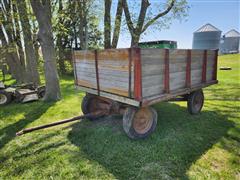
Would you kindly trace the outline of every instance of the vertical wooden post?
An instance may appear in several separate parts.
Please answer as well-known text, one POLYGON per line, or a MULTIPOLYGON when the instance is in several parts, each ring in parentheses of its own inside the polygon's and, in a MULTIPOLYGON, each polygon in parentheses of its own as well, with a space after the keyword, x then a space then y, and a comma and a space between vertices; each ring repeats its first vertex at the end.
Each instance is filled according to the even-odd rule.
POLYGON ((207 50, 204 50, 203 58, 202 71, 202 83, 206 83, 206 79, 207 69, 207 50))
POLYGON ((71 56, 74 69, 74 80, 76 86, 78 82, 77 75, 77 71, 76 66, 75 53, 73 49, 71 51, 72 56, 71 56))
POLYGON ((187 60, 186 64, 187 62, 186 67, 186 87, 189 88, 191 87, 191 50, 187 50, 187 60))
POLYGON ((165 49, 165 55, 164 62, 165 66, 164 71, 164 89, 165 93, 169 93, 170 92, 169 79, 169 49, 165 49))
POLYGON ((215 50, 215 54, 214 61, 213 69, 212 80, 217 80, 217 70, 218 56, 218 50, 219 49, 215 50))
POLYGON ((99 79, 98 64, 98 51, 96 50, 94 51, 95 55, 95 65, 96 75, 97 89, 98 95, 100 95, 100 90, 99 79))
POLYGON ((128 90, 128 95, 131 99, 132 94, 131 96, 132 87, 131 89, 132 83, 132 81, 131 83, 132 79, 132 48, 130 48, 128 49, 129 55, 129 65, 128 63, 129 68, 128 71, 129 69, 129 75, 128 90))
POLYGON ((141 52, 140 48, 134 48, 134 53, 135 51, 134 56, 134 96, 136 100, 141 101, 142 99, 142 77, 141 60, 141 52))

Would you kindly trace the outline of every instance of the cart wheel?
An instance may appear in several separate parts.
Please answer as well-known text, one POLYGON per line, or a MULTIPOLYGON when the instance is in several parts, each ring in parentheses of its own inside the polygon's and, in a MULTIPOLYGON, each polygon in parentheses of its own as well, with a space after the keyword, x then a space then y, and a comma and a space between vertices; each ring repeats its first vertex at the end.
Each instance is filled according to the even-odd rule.
MULTIPOLYGON (((104 104, 106 103, 102 100, 98 98, 98 96, 87 94, 83 99, 82 101, 81 108, 84 115, 87 114, 101 110, 105 109, 104 108, 104 104)), ((97 118, 87 118, 90 120, 95 120, 99 119, 99 117, 97 118)))
POLYGON ((46 92, 46 90, 45 86, 42 86, 37 89, 37 93, 39 98, 43 98, 46 92))
POLYGON ((154 108, 148 107, 139 108, 132 107, 128 107, 125 112, 123 118, 123 128, 126 133, 130 138, 135 139, 140 139, 144 138, 148 136, 155 130, 157 123, 157 113, 154 108))
POLYGON ((1 91, 0 92, 0 106, 3 105, 5 105, 11 102, 12 99, 11 94, 3 90, 1 91))
POLYGON ((188 109, 189 113, 194 115, 199 113, 201 110, 203 106, 204 102, 204 95, 202 90, 197 90, 199 91, 195 91, 189 94, 188 99, 187 106, 188 104, 188 109))

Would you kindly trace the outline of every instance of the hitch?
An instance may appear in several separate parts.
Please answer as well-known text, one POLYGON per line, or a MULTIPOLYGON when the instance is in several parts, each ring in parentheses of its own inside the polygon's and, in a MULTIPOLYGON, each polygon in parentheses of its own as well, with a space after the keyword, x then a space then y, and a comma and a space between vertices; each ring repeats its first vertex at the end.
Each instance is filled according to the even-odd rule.
POLYGON ((55 126, 71 122, 84 119, 87 118, 94 118, 92 117, 96 118, 101 117, 107 114, 106 113, 105 111, 98 111, 84 115, 74 117, 67 119, 63 119, 65 120, 58 121, 51 123, 43 125, 30 128, 27 128, 20 131, 16 133, 16 136, 20 136, 24 134, 28 133, 42 129, 44 129, 55 126))

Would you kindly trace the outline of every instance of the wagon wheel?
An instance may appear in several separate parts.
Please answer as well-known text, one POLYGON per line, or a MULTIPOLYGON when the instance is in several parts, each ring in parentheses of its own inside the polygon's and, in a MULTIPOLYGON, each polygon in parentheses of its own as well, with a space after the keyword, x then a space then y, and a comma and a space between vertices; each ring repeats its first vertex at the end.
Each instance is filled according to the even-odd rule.
POLYGON ((12 99, 11 94, 3 90, 1 91, 0 92, 0 106, 3 105, 5 105, 11 102, 12 99))
POLYGON ((198 114, 201 110, 203 106, 204 102, 204 95, 202 90, 197 90, 199 91, 195 91, 189 94, 188 99, 187 106, 188 104, 188 109, 189 113, 195 115, 193 114, 198 114))
POLYGON ((148 136, 155 130, 157 123, 157 113, 153 108, 149 107, 136 108, 134 107, 128 107, 125 112, 123 118, 123 128, 126 133, 130 138, 135 139, 140 139, 144 138, 148 136))
MULTIPOLYGON (((86 114, 84 115, 95 112, 99 111, 103 110, 102 111, 106 110, 107 107, 109 107, 108 104, 97 96, 88 94, 83 98, 82 102, 81 107, 83 114, 86 114)), ((99 119, 99 117, 97 118, 93 117, 91 118, 87 118, 90 120, 95 120, 99 119)))

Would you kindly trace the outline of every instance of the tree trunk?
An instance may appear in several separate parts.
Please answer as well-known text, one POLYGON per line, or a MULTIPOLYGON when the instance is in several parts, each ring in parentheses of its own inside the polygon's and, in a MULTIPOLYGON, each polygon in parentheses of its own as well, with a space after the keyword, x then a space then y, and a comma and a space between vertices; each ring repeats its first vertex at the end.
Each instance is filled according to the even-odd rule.
MULTIPOLYGON (((26 70, 25 57, 25 56, 21 40, 21 30, 19 24, 19 20, 18 11, 15 3, 12 4, 13 16, 15 28, 14 27, 15 31, 14 39, 18 48, 19 59, 21 64, 22 65, 24 70, 26 70)), ((25 71, 24 73, 26 73, 25 71)))
POLYGON ((35 50, 34 48, 32 35, 31 28, 28 17, 27 8, 25 1, 19 0, 17 0, 18 10, 20 16, 20 20, 22 25, 23 34, 25 47, 26 59, 27 64, 26 67, 28 75, 28 80, 34 84, 37 85, 40 83, 40 79, 37 66, 37 62, 36 57, 35 50))
MULTIPOLYGON (((66 70, 64 62, 65 58, 64 60, 64 49, 62 41, 63 41, 63 36, 61 32, 58 32, 57 37, 57 41, 56 43, 58 51, 58 63, 61 75, 62 74, 66 74, 66 70)), ((62 0, 59 0, 59 7, 58 12, 60 15, 58 19, 58 23, 59 25, 63 25, 62 11, 63 9, 62 0)), ((61 31, 60 29, 59 31, 61 31)))
POLYGON ((11 1, 2 1, 1 3, 0 1, 1 7, 5 7, 5 11, 2 10, 4 9, 0 9, 1 17, 7 17, 1 20, 3 20, 0 29, 0 34, 2 38, 2 43, 5 44, 6 50, 6 60, 10 70, 12 77, 15 78, 18 83, 22 83, 25 82, 25 71, 24 67, 20 62, 18 51, 16 43, 14 39, 14 32, 12 10, 11 1), (3 26, 5 30, 6 38, 3 32, 3 26), (8 40, 8 41, 6 40, 7 38, 8 40))
POLYGON ((33 11, 37 19, 39 26, 39 39, 42 50, 44 62, 45 77, 46 83, 46 92, 44 98, 45 101, 52 101, 59 100, 61 97, 59 81, 58 73, 57 72, 56 59, 54 45, 54 44, 51 21, 51 8, 50 1, 48 0, 43 1, 39 0, 31 0, 31 5, 33 9, 33 11))
POLYGON ((131 37, 131 47, 138 47, 138 45, 140 38, 140 34, 135 32, 134 36, 131 37))
POLYGON ((118 0, 117 12, 116 13, 115 20, 115 24, 114 28, 113 37, 111 48, 116 48, 118 43, 120 32, 122 17, 123 7, 122 0, 118 0))
POLYGON ((112 0, 105 0, 105 4, 104 19, 104 48, 106 49, 111 48, 111 8, 112 0))
POLYGON ((37 28, 35 23, 37 22, 32 19, 31 20, 32 27, 33 37, 33 43, 35 55, 37 63, 38 66, 39 64, 40 57, 39 52, 40 46, 37 40, 38 39, 37 34, 37 28))

